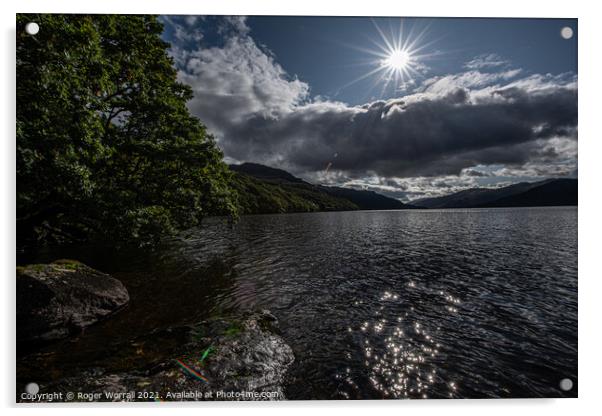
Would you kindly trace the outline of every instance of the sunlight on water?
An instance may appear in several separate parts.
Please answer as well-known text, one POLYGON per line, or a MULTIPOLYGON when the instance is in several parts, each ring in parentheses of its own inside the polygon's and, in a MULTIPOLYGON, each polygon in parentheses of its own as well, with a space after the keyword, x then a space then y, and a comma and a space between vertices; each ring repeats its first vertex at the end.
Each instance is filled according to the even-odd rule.
MULTIPOLYGON (((442 380, 437 370, 440 363, 440 350, 443 346, 437 340, 436 335, 430 333, 419 321, 414 319, 406 313, 391 320, 382 317, 399 310, 400 296, 390 291, 384 291, 380 297, 373 318, 361 323, 357 332, 361 334, 360 343, 363 355, 363 364, 367 368, 371 387, 382 394, 384 398, 428 398, 430 390, 436 382, 445 383, 448 397, 453 397, 458 387, 455 380, 442 380)), ((460 304, 460 299, 441 291, 439 293, 447 304, 443 307, 450 313, 458 313, 454 306, 460 304)), ((346 382, 352 387, 358 384, 350 377, 348 368, 345 377, 346 382)), ((407 286, 413 289, 418 288, 414 282, 409 282, 407 286)))

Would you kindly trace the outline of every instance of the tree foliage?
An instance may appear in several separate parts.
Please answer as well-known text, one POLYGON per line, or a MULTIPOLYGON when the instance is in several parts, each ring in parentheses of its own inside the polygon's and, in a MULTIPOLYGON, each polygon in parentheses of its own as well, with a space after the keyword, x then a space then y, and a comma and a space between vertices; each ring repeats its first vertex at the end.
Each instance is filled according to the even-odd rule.
POLYGON ((17 15, 17 226, 19 238, 31 238, 48 242, 81 239, 148 242, 181 229, 197 225, 205 215, 236 215, 236 201, 228 186, 231 174, 222 160, 223 155, 200 121, 189 114, 185 104, 192 96, 191 88, 176 81, 177 73, 167 51, 169 45, 161 39, 162 24, 153 16, 95 15, 40 15, 17 15), (38 22, 41 31, 35 36, 27 35, 22 27, 29 21, 38 22))

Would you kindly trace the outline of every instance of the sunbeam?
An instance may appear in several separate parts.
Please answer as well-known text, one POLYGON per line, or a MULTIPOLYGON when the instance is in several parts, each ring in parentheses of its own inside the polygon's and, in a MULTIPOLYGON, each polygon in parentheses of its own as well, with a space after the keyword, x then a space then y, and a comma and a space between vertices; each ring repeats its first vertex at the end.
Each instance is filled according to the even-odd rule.
POLYGON ((438 52, 424 53, 435 41, 425 42, 428 26, 423 27, 417 34, 414 27, 406 28, 401 18, 397 28, 390 24, 388 31, 383 30, 376 21, 371 20, 378 35, 376 39, 370 39, 375 46, 371 48, 347 45, 372 57, 361 64, 369 67, 366 72, 342 86, 340 90, 348 87, 368 78, 374 78, 368 93, 378 87, 380 91, 380 98, 382 98, 390 87, 394 87, 395 91, 403 90, 405 85, 411 84, 414 78, 422 76, 427 67, 424 62, 428 58, 439 54, 438 52))

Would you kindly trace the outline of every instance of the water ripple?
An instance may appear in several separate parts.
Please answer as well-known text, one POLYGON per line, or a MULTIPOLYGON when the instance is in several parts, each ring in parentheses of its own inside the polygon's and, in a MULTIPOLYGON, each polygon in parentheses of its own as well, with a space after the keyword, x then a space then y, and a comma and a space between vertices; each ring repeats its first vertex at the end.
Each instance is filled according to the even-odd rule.
MULTIPOLYGON (((530 209, 492 209, 324 213, 254 216, 245 217, 232 229, 218 221, 209 221, 206 225, 167 243, 158 256, 142 261, 134 255, 127 262, 131 271, 115 273, 129 288, 133 299, 130 309, 110 325, 89 331, 87 349, 82 347, 81 362, 95 346, 94 332, 98 332, 97 348, 101 349, 106 339, 148 329, 144 325, 173 324, 227 311, 268 308, 279 318, 283 335, 294 349, 296 359, 287 388, 287 397, 301 399, 364 398, 532 397, 576 397, 577 389, 563 393, 557 383, 567 377, 577 382, 577 208, 534 208, 530 209), (135 303, 142 297, 149 301, 135 303)), ((74 361, 76 346, 70 344, 68 358, 74 361)))

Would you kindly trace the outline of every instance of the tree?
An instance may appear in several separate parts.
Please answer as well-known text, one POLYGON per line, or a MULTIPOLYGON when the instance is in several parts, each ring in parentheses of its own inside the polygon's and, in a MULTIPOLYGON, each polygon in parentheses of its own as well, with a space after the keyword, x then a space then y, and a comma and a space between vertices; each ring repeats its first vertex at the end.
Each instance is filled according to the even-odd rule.
POLYGON ((189 114, 185 104, 192 96, 191 89, 177 81, 177 72, 167 52, 169 45, 161 39, 162 24, 153 16, 91 15, 40 15, 17 15, 17 230, 22 244, 27 238, 45 242, 98 239, 145 242, 154 241, 164 235, 197 225, 205 215, 236 215, 235 198, 228 185, 230 173, 216 144, 199 120, 189 114), (27 35, 22 27, 29 21, 38 22, 41 31, 35 36, 27 35))

